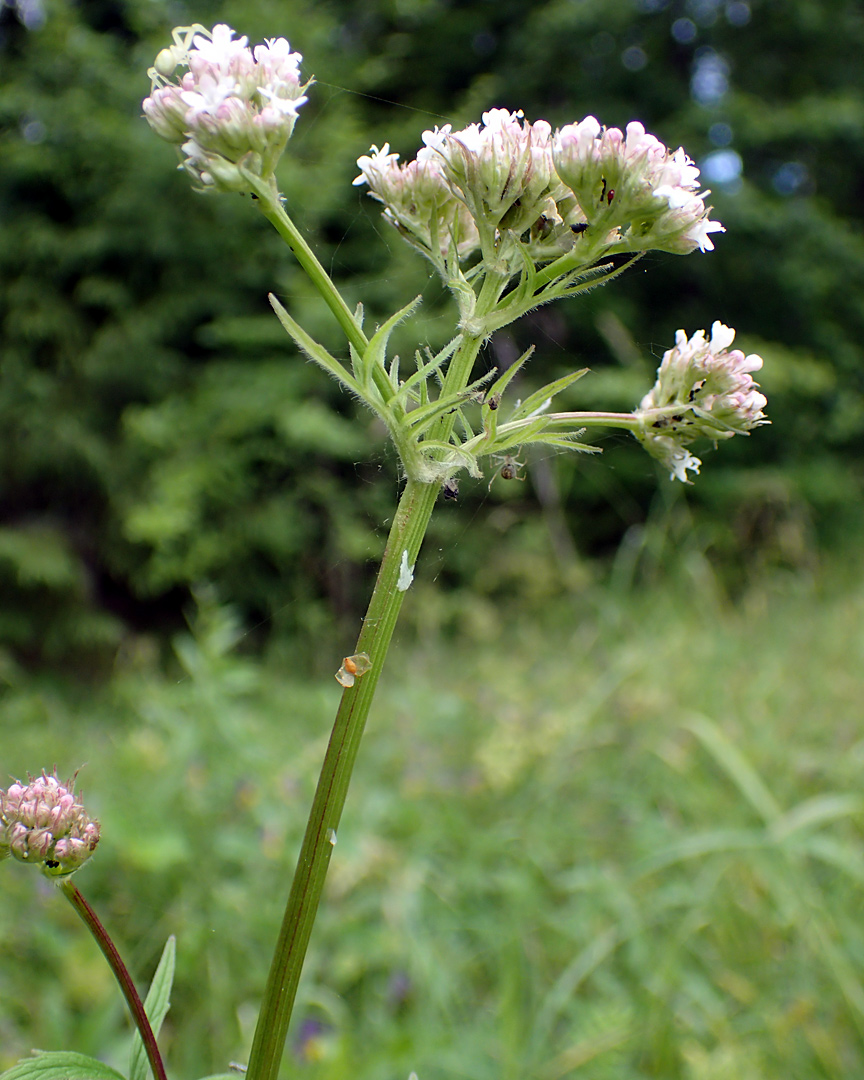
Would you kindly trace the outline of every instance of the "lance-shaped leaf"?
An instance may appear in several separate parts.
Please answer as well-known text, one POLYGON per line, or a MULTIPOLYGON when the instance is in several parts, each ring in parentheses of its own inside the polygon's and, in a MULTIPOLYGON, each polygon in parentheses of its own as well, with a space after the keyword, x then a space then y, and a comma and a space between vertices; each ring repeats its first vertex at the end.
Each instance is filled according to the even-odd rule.
POLYGON ((454 411, 464 405, 467 400, 495 374, 491 371, 459 392, 446 395, 410 411, 405 419, 417 436, 428 429, 433 421, 440 415, 447 412, 454 411))
POLYGON ((359 384, 347 369, 321 345, 312 338, 288 313, 275 296, 271 292, 269 300, 283 327, 303 353, 374 409, 374 405, 362 390, 359 384))
POLYGON ((417 296, 412 301, 389 318, 376 332, 369 341, 363 356, 359 358, 359 369, 355 359, 355 373, 360 383, 366 389, 370 389, 373 381, 387 404, 398 388, 398 366, 395 380, 388 375, 385 362, 387 346, 391 335, 396 326, 414 312, 422 300, 422 296, 417 296), (386 389, 380 374, 386 381, 386 389))
POLYGON ((518 404, 509 418, 510 422, 529 418, 562 391, 583 377, 590 369, 584 368, 567 374, 542 387, 518 404))
POLYGON ((445 362, 451 357, 462 340, 461 335, 457 335, 451 342, 436 354, 430 357, 427 363, 421 364, 419 351, 417 355, 417 371, 406 379, 396 392, 396 396, 402 405, 407 408, 408 400, 414 396, 415 386, 419 390, 421 402, 425 391, 425 400, 428 404, 428 391, 425 386, 428 378, 442 367, 445 362))
MULTIPOLYGON (((173 935, 168 938, 144 1003, 144 1009, 151 1026, 154 1036, 158 1036, 161 1026, 170 1006, 170 998, 175 968, 176 940, 173 935)), ((130 1080, 148 1080, 150 1068, 140 1034, 136 1031, 133 1042, 130 1058, 130 1080)))

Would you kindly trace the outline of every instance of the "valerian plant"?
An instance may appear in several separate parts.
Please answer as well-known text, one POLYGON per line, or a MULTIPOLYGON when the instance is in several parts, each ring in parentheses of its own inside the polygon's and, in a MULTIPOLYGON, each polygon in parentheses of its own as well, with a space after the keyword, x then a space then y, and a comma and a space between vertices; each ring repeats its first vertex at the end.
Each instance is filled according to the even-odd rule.
MULTIPOLYGON (((335 674, 343 689, 265 989, 247 1067, 248 1080, 276 1080, 299 979, 364 726, 406 591, 411 585, 427 525, 440 493, 453 497, 460 472, 476 478, 509 466, 514 449, 539 445, 576 453, 600 452, 587 438, 596 428, 627 430, 680 482, 702 465, 690 448, 696 440, 718 442, 765 424, 765 400, 752 377, 762 359, 731 348, 736 332, 717 321, 709 333, 680 331, 659 367, 656 382, 632 413, 555 411, 553 399, 587 373, 576 369, 523 399, 511 400, 512 380, 530 359, 530 349, 506 370, 475 375, 475 360, 490 335, 544 304, 572 298, 618 277, 649 249, 677 254, 712 251, 712 234, 724 231, 699 190, 699 171, 682 148, 672 151, 634 120, 621 132, 590 116, 554 131, 545 120, 528 121, 521 113, 492 108, 462 131, 447 126, 424 132, 416 159, 402 165, 386 143, 359 157, 357 183, 382 205, 384 221, 434 266, 456 303, 454 338, 436 353, 419 347, 410 365, 388 352, 392 331, 419 307, 417 297, 369 332, 360 305, 352 311, 287 212, 274 175, 312 81, 300 77, 301 56, 281 37, 251 48, 229 26, 178 28, 150 71, 151 91, 142 108, 155 133, 178 147, 184 169, 200 192, 246 193, 283 238, 327 304, 346 338, 346 353, 337 357, 304 329, 272 294, 269 301, 298 349, 381 418, 398 452, 404 485, 367 613, 354 650, 335 674)), ((130 1066, 130 1080, 166 1077, 155 1038, 168 1005, 173 966, 173 942, 169 942, 146 1002, 142 1003, 115 947, 70 877, 96 849, 100 827, 88 818, 71 787, 44 773, 0 792, 0 854, 39 866, 57 882, 100 944, 125 994, 139 1035, 130 1066)), ((120 1077, 112 1068, 74 1053, 48 1053, 20 1063, 5 1074, 6 1080, 51 1076, 120 1077)))

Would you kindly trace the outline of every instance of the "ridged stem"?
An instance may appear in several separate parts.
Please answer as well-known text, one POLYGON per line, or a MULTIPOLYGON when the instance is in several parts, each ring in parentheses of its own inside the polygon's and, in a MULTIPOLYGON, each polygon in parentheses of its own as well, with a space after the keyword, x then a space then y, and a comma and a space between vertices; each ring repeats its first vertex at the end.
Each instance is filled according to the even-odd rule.
MULTIPOLYGON (((408 479, 398 506, 375 586, 354 652, 368 654, 372 667, 343 692, 322 767, 267 982, 245 1080, 276 1080, 279 1070, 299 981, 362 735, 407 587, 400 576, 404 567, 415 565, 440 486, 408 479)), ((443 394, 466 385, 483 338, 464 337, 448 368, 443 394)), ((446 441, 456 420, 452 415, 441 418, 434 437, 446 441)))

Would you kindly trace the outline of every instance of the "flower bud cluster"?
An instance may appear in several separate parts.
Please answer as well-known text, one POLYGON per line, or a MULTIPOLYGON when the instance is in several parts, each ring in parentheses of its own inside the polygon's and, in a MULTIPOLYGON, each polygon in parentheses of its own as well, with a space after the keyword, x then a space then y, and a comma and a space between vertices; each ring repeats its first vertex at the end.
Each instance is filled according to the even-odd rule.
POLYGON ((669 468, 671 477, 686 482, 686 470, 698 473, 701 462, 685 448, 696 439, 707 438, 716 441, 747 433, 755 427, 769 423, 763 411, 767 401, 750 374, 763 366, 762 358, 755 354, 745 355, 740 349, 729 350, 736 332, 718 321, 713 324, 710 340, 701 329, 689 339, 683 329, 676 332, 676 346, 664 354, 654 387, 643 399, 635 414, 641 423, 636 435, 645 448, 669 468))
POLYGON ((369 154, 357 159, 362 174, 354 180, 354 184, 369 183, 370 195, 385 205, 385 215, 399 230, 405 238, 425 251, 438 253, 445 259, 453 243, 459 258, 465 258, 480 248, 480 236, 465 203, 457 198, 446 181, 441 163, 433 158, 419 158, 404 166, 398 164, 398 154, 389 152, 389 143, 379 149, 373 145, 369 154))
POLYGON ((77 870, 90 856, 98 844, 100 834, 99 823, 88 817, 83 806, 77 801, 73 791, 74 779, 62 784, 55 774, 49 775, 44 772, 38 778, 29 777, 29 783, 14 782, 6 791, 0 789, 0 859, 11 855, 21 861, 40 865, 50 876, 65 876, 77 870))
POLYGON ((160 52, 150 73, 152 84, 151 94, 143 101, 143 111, 151 127, 160 137, 179 146, 185 155, 184 166, 202 190, 246 190, 246 185, 239 165, 266 179, 271 176, 293 130, 299 107, 308 100, 302 94, 312 80, 302 83, 299 71, 302 54, 292 52, 285 38, 270 39, 250 50, 245 36, 234 40, 234 30, 221 23, 208 32, 204 27, 178 28, 174 31, 175 45, 160 52), (189 67, 178 83, 169 80, 179 66, 189 67))
POLYGON ((567 125, 555 133, 553 157, 559 177, 572 189, 590 224, 608 230, 616 229, 630 250, 658 249, 686 255, 697 248, 703 251, 714 249, 709 234, 723 229, 719 222, 709 221, 703 199, 708 192, 698 194, 699 170, 681 147, 673 152, 636 121, 628 123, 625 134, 616 128, 603 128, 592 115, 577 124, 567 125))
POLYGON ((387 146, 357 160, 361 171, 354 184, 368 183, 371 195, 385 204, 385 214, 406 236, 438 263, 438 251, 454 238, 454 222, 458 223, 457 255, 463 258, 480 248, 485 258, 500 251, 506 237, 518 237, 536 262, 556 259, 580 244, 598 257, 614 252, 637 252, 653 248, 681 254, 713 248, 709 233, 723 230, 719 222, 710 221, 698 184, 699 170, 681 148, 672 152, 635 121, 624 132, 604 128, 592 116, 554 132, 546 121, 525 122, 521 112, 493 109, 483 114, 482 123, 454 132, 450 125, 425 132, 416 160, 402 167, 387 146), (590 250, 583 238, 591 234, 590 250))

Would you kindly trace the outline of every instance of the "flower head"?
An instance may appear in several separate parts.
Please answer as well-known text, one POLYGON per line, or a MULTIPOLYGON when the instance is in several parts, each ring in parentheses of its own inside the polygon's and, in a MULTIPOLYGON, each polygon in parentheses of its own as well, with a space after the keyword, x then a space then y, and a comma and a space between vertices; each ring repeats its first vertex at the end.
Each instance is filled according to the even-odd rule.
POLYGON ((521 233, 534 224, 543 212, 550 194, 559 184, 552 165, 550 125, 544 119, 531 123, 524 120, 523 114, 502 109, 492 109, 482 114, 482 124, 474 124, 454 133, 450 125, 423 133, 424 148, 418 154, 418 160, 433 161, 441 168, 455 194, 465 202, 477 222, 521 233))
POLYGON ((450 125, 423 132, 424 145, 411 163, 401 167, 387 146, 357 160, 362 173, 354 183, 368 183, 371 195, 386 205, 385 214, 415 246, 430 250, 432 259, 440 266, 439 250, 447 253, 455 240, 457 258, 464 259, 480 249, 486 259, 511 259, 515 271, 523 267, 522 261, 512 248, 512 237, 521 237, 531 255, 539 261, 554 259, 574 246, 573 225, 584 227, 584 218, 573 196, 555 174, 551 152, 551 126, 544 120, 528 123, 522 113, 493 108, 483 114, 482 121, 455 132, 450 125))
POLYGON ((716 441, 730 438, 735 434, 746 434, 755 427, 769 423, 763 411, 767 401, 750 374, 763 366, 762 358, 755 354, 745 355, 741 350, 729 349, 735 337, 735 330, 717 321, 713 324, 710 340, 701 329, 688 339, 684 330, 677 330, 675 347, 664 354, 654 387, 643 399, 636 414, 642 423, 636 435, 646 449, 670 468, 670 476, 686 482, 686 469, 698 472, 701 462, 684 448, 700 437, 716 441))
POLYGON ((354 183, 368 182, 372 196, 385 204, 385 216, 441 267, 440 253, 451 241, 457 224, 459 259, 481 249, 484 261, 499 272, 522 273, 526 257, 540 265, 573 252, 578 257, 566 269, 595 265, 609 254, 658 249, 680 254, 713 249, 711 234, 724 230, 720 222, 710 220, 704 192, 699 192, 699 170, 681 147, 673 152, 635 120, 624 129, 605 128, 592 116, 553 132, 546 120, 526 121, 521 111, 493 108, 482 114, 482 121, 455 132, 450 124, 423 133, 423 147, 411 163, 401 167, 387 146, 359 159, 361 174, 354 183))
POLYGON ((74 778, 63 785, 55 774, 49 775, 43 771, 40 777, 29 777, 26 785, 16 781, 5 791, 0 788, 0 860, 10 855, 22 861, 40 865, 46 874, 57 877, 71 874, 89 858, 99 841, 100 833, 98 822, 89 817, 73 792, 74 778))
POLYGON ((246 37, 236 38, 233 29, 221 23, 209 31, 200 26, 174 29, 175 45, 160 52, 150 73, 152 83, 151 94, 143 101, 143 111, 151 127, 161 137, 179 146, 185 155, 184 166, 202 190, 246 190, 241 166, 266 179, 271 175, 293 130, 299 107, 308 100, 303 94, 311 80, 303 84, 299 73, 300 53, 292 53, 285 38, 270 39, 250 50, 246 37), (180 66, 189 68, 177 83, 169 80, 180 66))
POLYGON ((398 164, 399 154, 389 152, 389 143, 379 149, 373 145, 369 154, 359 157, 357 163, 361 171, 354 181, 354 185, 369 184, 369 194, 385 205, 384 216, 399 229, 402 235, 435 261, 447 257, 454 246, 458 258, 465 258, 479 248, 479 235, 465 204, 456 197, 446 180, 441 163, 431 158, 414 160, 403 166, 398 164))
POLYGON ((637 121, 629 122, 624 133, 619 128, 605 128, 591 115, 576 124, 567 125, 554 134, 552 151, 555 167, 561 180, 571 188, 588 222, 606 229, 620 229, 622 238, 632 250, 657 249, 680 253, 714 248, 708 233, 724 231, 721 223, 709 221, 703 197, 709 192, 699 193, 699 170, 681 147, 671 151, 637 121))

